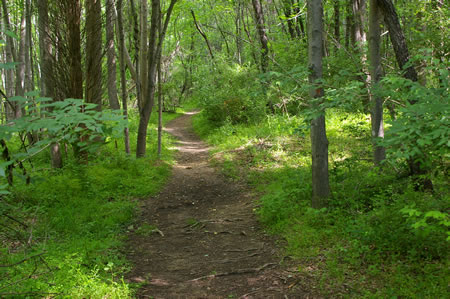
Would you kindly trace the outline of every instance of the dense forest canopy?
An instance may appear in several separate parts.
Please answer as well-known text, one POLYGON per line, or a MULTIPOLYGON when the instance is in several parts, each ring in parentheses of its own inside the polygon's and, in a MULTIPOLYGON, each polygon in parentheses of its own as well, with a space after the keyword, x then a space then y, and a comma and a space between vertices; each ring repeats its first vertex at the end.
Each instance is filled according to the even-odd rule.
MULTIPOLYGON (((40 200, 36 192, 44 193, 53 183, 40 187, 47 177, 60 175, 63 184, 77 186, 107 201, 106 190, 89 189, 102 175, 91 170, 113 156, 133 168, 147 160, 169 159, 168 139, 163 133, 163 113, 173 113, 186 104, 203 110, 194 124, 198 133, 225 152, 245 148, 245 157, 254 159, 246 167, 262 170, 291 169, 284 183, 262 203, 258 214, 266 225, 279 228, 300 215, 316 220, 343 217, 350 219, 344 226, 359 225, 363 231, 345 231, 346 236, 360 240, 356 250, 363 252, 387 247, 395 258, 434 264, 436 272, 445 268, 448 245, 448 181, 450 136, 449 97, 450 10, 448 2, 441 0, 160 0, 143 1, 103 0, 1 0, 0 37, 1 113, 0 224, 13 229, 1 234, 0 279, 8 282, 0 287, 0 293, 39 290, 58 293, 62 290, 35 279, 46 287, 22 284, 22 274, 31 276, 19 256, 44 264, 51 269, 40 253, 47 227, 38 229, 42 238, 27 242, 28 230, 52 211, 54 197, 40 200), (388 238, 393 225, 399 229, 393 240, 388 238)), ((112 213, 126 208, 129 218, 110 220, 125 225, 132 216, 132 204, 121 202, 110 206, 112 213)), ((119 195, 127 198, 147 195, 152 192, 139 190, 119 195)), ((382 260, 384 252, 377 251, 378 258, 382 260)), ((131 180, 125 190, 133 189, 131 180)))

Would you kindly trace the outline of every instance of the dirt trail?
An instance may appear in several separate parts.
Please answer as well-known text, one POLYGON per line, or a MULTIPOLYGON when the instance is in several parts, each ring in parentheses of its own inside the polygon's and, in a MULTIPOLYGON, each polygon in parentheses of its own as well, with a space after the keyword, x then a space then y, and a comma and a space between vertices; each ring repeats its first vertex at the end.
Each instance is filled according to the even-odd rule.
POLYGON ((143 283, 138 293, 138 298, 307 298, 311 296, 304 282, 285 266, 280 266, 280 258, 273 239, 264 234, 253 213, 254 199, 245 186, 229 181, 208 164, 208 147, 192 132, 191 119, 192 113, 187 113, 168 124, 166 130, 178 139, 177 163, 174 167, 172 177, 159 195, 143 202, 141 228, 130 234, 129 247, 129 259, 136 265, 128 277, 130 281, 143 283), (157 227, 152 233, 150 225, 157 227))

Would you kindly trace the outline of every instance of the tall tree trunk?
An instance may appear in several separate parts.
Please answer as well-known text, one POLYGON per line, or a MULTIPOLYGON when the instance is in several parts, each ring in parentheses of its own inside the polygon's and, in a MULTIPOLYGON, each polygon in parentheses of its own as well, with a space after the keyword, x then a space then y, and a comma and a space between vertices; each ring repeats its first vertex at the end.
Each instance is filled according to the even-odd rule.
MULTIPOLYGON (((130 12, 133 25, 133 35, 132 35, 134 42, 133 41, 134 47, 134 51, 135 73, 136 96, 138 103, 138 109, 142 109, 140 101, 142 100, 141 88, 139 71, 140 61, 140 39, 139 26, 138 15, 136 11, 136 6, 134 0, 130 0, 130 12)), ((129 54, 126 54, 127 50, 124 44, 125 57, 128 61, 127 64, 130 65, 132 64, 131 57, 129 57, 129 54)), ((133 69, 129 66, 130 70, 133 69)))
MULTIPOLYGON (((16 58, 14 39, 10 36, 6 34, 6 45, 5 49, 6 55, 6 62, 9 63, 17 62, 17 56, 16 58)), ((5 92, 7 97, 9 98, 15 95, 14 73, 14 69, 6 69, 5 92)), ((9 13, 7 5, 6 0, 2 0, 3 15, 4 27, 7 31, 12 31, 9 19, 9 13)), ((11 109, 6 109, 6 118, 9 119, 15 118, 17 109, 17 105, 14 103, 12 103, 12 106, 4 106, 11 109)))
POLYGON ((161 157, 162 147, 162 132, 163 128, 162 123, 163 103, 162 86, 163 82, 162 80, 161 63, 161 59, 159 59, 158 63, 158 67, 157 71, 158 75, 158 132, 157 153, 159 159, 161 157))
MULTIPOLYGON (((372 90, 375 89, 382 77, 381 54, 380 55, 381 36, 380 21, 381 17, 376 0, 370 0, 369 25, 369 53, 371 84, 372 90)), ((372 137, 374 140, 373 149, 375 165, 379 165, 385 158, 385 148, 376 144, 377 139, 384 138, 383 106, 383 99, 376 95, 375 96, 372 91, 371 96, 371 115, 372 137)))
POLYGON ((252 0, 252 4, 254 9, 255 16, 257 29, 259 35, 261 46, 261 60, 260 62, 261 70, 264 74, 267 71, 268 67, 268 56, 269 52, 268 43, 268 38, 266 32, 264 17, 264 16, 260 0, 252 0))
MULTIPOLYGON (((326 134, 325 119, 325 111, 320 111, 321 115, 311 121, 311 136, 312 158, 312 208, 321 208, 327 205, 327 199, 330 195, 329 177, 328 170, 328 142, 326 134)), ((322 78, 323 28, 323 11, 322 0, 308 0, 308 56, 310 73, 309 80, 312 85, 310 89, 310 97, 316 99, 321 99, 325 94, 320 82, 322 78)), ((315 99, 314 104, 317 109, 321 109, 315 99)))
POLYGON ((296 16, 296 22, 297 26, 295 28, 298 36, 302 38, 304 38, 306 34, 305 31, 305 29, 300 9, 301 5, 301 1, 300 0, 294 5, 294 0, 291 0, 292 4, 292 6, 294 6, 294 12, 296 16))
MULTIPOLYGON (((242 22, 243 28, 251 45, 254 45, 253 39, 249 28, 250 28, 249 14, 250 14, 248 7, 243 5, 242 8, 241 16, 242 18, 242 22), (247 14, 243 11, 246 10, 247 12, 247 14)), ((260 63, 258 60, 256 51, 256 47, 252 46, 253 47, 250 47, 253 60, 255 64, 259 64, 260 63)))
POLYGON ((283 10, 285 17, 287 20, 288 31, 291 38, 291 39, 295 39, 297 37, 296 32, 294 26, 295 28, 294 22, 292 18, 291 5, 291 1, 289 0, 284 0, 282 4, 283 6, 283 10))
MULTIPOLYGON (((389 31, 389 35, 395 52, 397 62, 400 68, 403 72, 404 77, 414 82, 418 82, 418 76, 415 68, 411 65, 406 67, 410 59, 409 52, 405 37, 401 27, 397 13, 391 0, 377 0, 378 7, 379 7, 389 31)), ((423 176, 427 174, 427 171, 419 161, 415 161, 414 157, 408 160, 408 164, 410 169, 410 174, 415 177, 416 187, 418 189, 433 190, 433 184, 429 178, 423 178, 423 176)), ((415 104, 415 100, 410 100, 411 104, 415 104)))
MULTIPOLYGON (((125 68, 125 44, 123 22, 123 9, 122 0, 117 0, 117 22, 118 26, 117 30, 119 37, 118 41, 119 43, 120 68, 121 88, 122 104, 123 114, 125 119, 128 120, 127 97, 126 79, 125 68)), ((124 136, 125 152, 130 155, 130 149, 129 132, 128 125, 124 130, 124 136)))
POLYGON ((116 57, 116 53, 114 35, 114 26, 115 22, 114 17, 114 4, 115 0, 106 0, 106 36, 107 58, 108 80, 107 86, 110 108, 115 110, 119 110, 120 108, 118 97, 117 84, 116 57))
POLYGON ((241 10, 241 5, 242 5, 240 0, 237 0, 235 11, 236 13, 235 23, 236 33, 236 51, 237 61, 239 65, 243 65, 243 56, 242 35, 241 31, 242 31, 241 10))
POLYGON ((32 13, 31 8, 31 0, 25 0, 26 21, 26 25, 25 44, 25 92, 29 92, 34 90, 34 80, 32 70, 33 69, 31 57, 32 34, 32 30, 31 17, 32 13))
POLYGON ((353 33, 353 25, 354 21, 353 12, 352 0, 345 0, 347 1, 346 6, 346 15, 345 24, 345 41, 344 41, 346 49, 350 49, 350 42, 351 36, 353 36, 352 31, 353 33))
POLYGON ((159 31, 161 14, 160 0, 152 0, 152 11, 150 32, 150 36, 148 56, 148 88, 147 92, 148 94, 143 105, 142 109, 140 109, 140 116, 138 129, 136 157, 141 157, 145 156, 146 150, 147 129, 154 103, 154 99, 156 86, 156 78, 158 61, 159 61, 165 36, 172 12, 177 0, 171 0, 166 15, 163 28, 159 31), (158 38, 158 33, 161 32, 158 38))
MULTIPOLYGON (((24 96, 25 92, 25 63, 26 63, 25 59, 26 47, 25 49, 26 41, 26 14, 25 7, 21 7, 22 12, 20 21, 19 32, 19 40, 18 55, 17 60, 18 58, 18 63, 16 67, 16 85, 15 90, 16 96, 24 96)), ((22 108, 20 105, 16 105, 15 117, 18 118, 22 116, 22 108)))
MULTIPOLYGON (((55 98, 55 85, 53 75, 53 59, 51 55, 52 47, 51 39, 49 35, 48 6, 47 0, 38 0, 39 34, 40 46, 41 74, 42 79, 41 80, 42 84, 41 88, 42 96, 55 98)), ((61 152, 59 144, 53 143, 50 148, 51 158, 51 166, 54 168, 62 168, 63 164, 61 152)))
POLYGON ((148 39, 148 29, 147 25, 148 17, 148 1, 141 1, 140 12, 140 52, 139 57, 140 61, 139 72, 140 79, 138 84, 141 92, 141 97, 138 101, 140 108, 144 100, 148 96, 147 91, 148 85, 147 87, 148 71, 148 45, 147 47, 148 39))
POLYGON ((359 46, 357 47, 362 48, 367 39, 366 40, 366 35, 364 27, 365 27, 366 2, 366 0, 352 0, 352 7, 354 20, 353 29, 353 33, 352 31, 353 36, 352 40, 354 41, 354 46, 359 46))
POLYGON ((416 82, 418 81, 418 77, 417 73, 415 69, 412 65, 405 69, 405 65, 407 64, 410 59, 410 55, 404 34, 401 27, 397 13, 393 4, 391 0, 378 0, 377 2, 389 31, 390 40, 393 46, 397 62, 401 70, 404 71, 404 77, 413 81, 416 82))
POLYGON ((101 0, 85 0, 86 6, 86 101, 97 105, 96 110, 101 111, 102 107, 102 41, 101 4, 101 0))
POLYGON ((200 25, 197 21, 194 11, 191 8, 191 14, 193 18, 194 24, 197 30, 205 41, 206 44, 210 55, 213 63, 214 63, 215 58, 208 38, 206 34, 203 30, 200 25))
POLYGON ((83 99, 83 77, 82 66, 81 43, 81 4, 80 0, 66 0, 66 20, 68 31, 68 41, 70 65, 70 86, 69 97, 77 99, 83 99))
POLYGON ((339 49, 341 44, 340 38, 341 40, 340 33, 340 0, 334 0, 334 4, 333 2, 334 8, 334 37, 337 42, 336 47, 338 49, 339 49))

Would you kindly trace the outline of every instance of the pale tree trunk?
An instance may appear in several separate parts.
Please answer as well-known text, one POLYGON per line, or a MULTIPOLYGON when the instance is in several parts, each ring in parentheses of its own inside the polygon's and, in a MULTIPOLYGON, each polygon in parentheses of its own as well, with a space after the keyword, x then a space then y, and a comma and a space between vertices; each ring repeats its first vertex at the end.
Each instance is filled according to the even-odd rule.
POLYGON ((96 110, 101 112, 102 106, 102 39, 101 6, 101 0, 85 0, 86 10, 86 86, 86 101, 97 105, 96 110))
MULTIPOLYGON (((5 91, 7 98, 13 97, 15 94, 14 73, 14 69, 5 70, 6 74, 5 79, 5 91)), ((10 36, 6 34, 6 45, 5 49, 6 55, 6 63, 10 63, 17 62, 17 58, 15 52, 15 48, 14 39, 10 36)), ((12 31, 9 19, 9 13, 7 5, 6 0, 2 0, 2 1, 4 28, 9 31, 12 31)), ((11 103, 11 106, 6 105, 7 109, 6 110, 6 119, 10 119, 15 118, 17 108, 15 103, 11 103)))
MULTIPOLYGON (((19 35, 19 44, 17 61, 18 63, 16 67, 16 85, 15 90, 16 96, 24 96, 25 92, 25 56, 26 48, 25 50, 26 40, 26 12, 24 8, 25 7, 21 7, 22 12, 19 30, 20 30, 19 35)), ((16 105, 15 117, 18 118, 22 116, 22 108, 20 105, 16 105)))
MULTIPOLYGON (((381 17, 376 0, 370 0, 369 25, 369 57, 370 65, 371 85, 372 89, 376 88, 380 81, 382 76, 382 70, 380 49, 381 41, 381 32, 380 23, 381 17)), ((373 149, 375 165, 379 165, 386 157, 384 147, 376 145, 376 139, 384 138, 383 106, 383 100, 372 92, 371 99, 372 101, 371 106, 371 117, 372 137, 374 140, 373 149)))
POLYGON ((26 21, 26 25, 25 44, 25 92, 29 92, 34 90, 34 80, 32 70, 33 69, 31 57, 32 34, 31 13, 32 15, 31 8, 31 0, 25 0, 26 21))
MULTIPOLYGON (((34 91, 35 87, 34 82, 33 70, 32 49, 32 28, 31 17, 32 13, 31 0, 26 0, 25 3, 26 25, 25 44, 25 92, 29 92, 34 91)), ((34 144, 39 140, 39 136, 38 132, 34 131, 27 134, 28 139, 30 144, 34 144)), ((34 103, 33 102, 33 106, 36 107, 34 103)))
MULTIPOLYGON (((312 158, 312 208, 321 208, 326 206, 328 197, 330 196, 330 192, 328 168, 328 142, 326 134, 325 119, 325 111, 320 111, 321 115, 311 121, 311 136, 312 158)), ((321 99, 324 95, 324 91, 319 81, 322 79, 323 27, 323 11, 322 0, 308 0, 308 56, 310 73, 309 80, 312 85, 310 89, 310 97, 316 99, 321 99)), ((321 109, 316 101, 315 102, 316 109, 321 109)))
POLYGON ((158 64, 158 71, 157 69, 158 75, 158 139, 157 150, 157 154, 159 158, 161 157, 162 147, 162 133, 163 129, 162 122, 163 102, 162 95, 162 80, 161 63, 161 59, 159 59, 158 64))
MULTIPOLYGON (((395 52, 397 62, 400 68, 403 72, 403 76, 407 79, 416 82, 418 81, 418 76, 415 68, 411 65, 406 67, 410 59, 409 52, 405 37, 401 27, 397 13, 391 0, 377 0, 378 7, 379 7, 389 31, 389 35, 395 52)), ((415 177, 416 185, 416 189, 432 190, 433 186, 432 181, 428 178, 423 178, 423 176, 427 174, 428 170, 423 167, 420 162, 414 160, 414 158, 409 158, 408 163, 410 170, 410 174, 415 177)), ((410 103, 413 104, 417 101, 411 99, 410 103)))
MULTIPOLYGON (((119 41, 120 70, 121 86, 122 104, 123 114, 125 119, 128 120, 127 95, 126 81, 125 66, 125 45, 123 23, 123 9, 122 0, 117 0, 117 30, 119 37, 118 41, 119 41)), ((129 132, 128 125, 124 130, 124 134, 125 152, 130 155, 130 149, 129 132)))
POLYGON ((116 53, 114 35, 114 22, 115 24, 114 15, 114 4, 115 0, 106 0, 106 36, 107 58, 108 80, 107 86, 109 102, 110 108, 114 110, 119 110, 120 108, 118 97, 117 84, 116 57, 116 53))
POLYGON ((364 96, 362 100, 364 109, 365 112, 369 113, 370 109, 371 95, 369 91, 370 81, 371 83, 370 73, 367 66, 367 56, 365 46, 367 39, 365 30, 367 5, 366 4, 366 0, 352 0, 352 4, 353 18, 354 22, 352 27, 352 31, 353 50, 356 50, 360 53, 361 71, 362 74, 367 74, 367 76, 361 75, 360 79, 365 85, 368 91, 368 93, 364 96))
MULTIPOLYGON (((51 39, 49 35, 48 6, 47 0, 38 0, 37 7, 38 5, 38 15, 39 19, 38 23, 39 27, 40 53, 41 71, 41 90, 42 96, 55 98, 55 87, 53 75, 53 60, 51 56, 52 48, 51 39)), ((51 158, 51 166, 54 168, 62 168, 63 164, 62 157, 59 144, 53 143, 50 148, 51 158)))
POLYGON ((352 0, 352 7, 354 20, 353 33, 353 37, 352 39, 359 48, 361 49, 366 41, 366 34, 364 28, 365 22, 366 4, 366 0, 352 0))
POLYGON ((148 66, 148 29, 147 25, 148 17, 148 1, 141 1, 140 12, 140 46, 139 63, 140 61, 139 70, 139 81, 138 85, 140 89, 141 93, 141 97, 142 98, 138 99, 139 107, 141 108, 145 98, 149 95, 147 94, 148 66))
MULTIPOLYGON (((244 5, 242 5, 242 13, 241 11, 242 22, 243 28, 245 32, 249 42, 252 45, 254 45, 253 39, 249 28, 250 28, 249 14, 250 14, 248 7, 244 5)), ((260 63, 258 60, 256 52, 256 47, 252 46, 249 48, 251 49, 251 53, 254 63, 258 65, 260 63)))
POLYGON ((242 45, 242 35, 241 30, 242 32, 241 9, 241 5, 242 5, 240 0, 238 0, 236 4, 236 9, 235 7, 236 13, 235 23, 236 33, 236 50, 237 61, 239 65, 242 65, 244 61, 243 59, 242 50, 243 46, 242 45))
POLYGON ((147 91, 148 95, 145 99, 142 109, 140 109, 140 117, 138 131, 136 156, 141 157, 145 156, 146 150, 147 129, 154 103, 154 100, 156 84, 157 64, 161 56, 162 47, 167 29, 174 6, 177 0, 171 0, 166 15, 163 28, 159 30, 161 19, 160 0, 152 0, 152 11, 148 57, 148 89, 147 91), (158 33, 161 32, 158 38, 158 33))
POLYGON ((264 74, 267 71, 268 67, 268 57, 269 53, 268 42, 268 38, 266 32, 264 17, 264 16, 260 0, 252 0, 252 4, 254 9, 255 16, 257 29, 258 32, 261 45, 261 55, 260 62, 261 70, 264 74))
MULTIPOLYGON (((135 67, 135 64, 134 66, 132 60, 128 51, 125 44, 124 45, 124 57, 126 65, 128 68, 130 72, 131 76, 133 80, 136 84, 137 87, 138 85, 139 78, 138 71, 138 63, 135 67)), ((118 19, 118 13, 115 8, 114 11, 114 18, 116 21, 116 27, 119 28, 118 19)), ((116 32, 116 36, 117 40, 120 40, 120 35, 117 29, 116 32)), ((136 50, 138 51, 139 46, 136 46, 136 50)), ((138 90, 138 95, 139 93, 139 88, 138 90)), ((123 17, 122 15, 122 19, 123 21, 123 17)))

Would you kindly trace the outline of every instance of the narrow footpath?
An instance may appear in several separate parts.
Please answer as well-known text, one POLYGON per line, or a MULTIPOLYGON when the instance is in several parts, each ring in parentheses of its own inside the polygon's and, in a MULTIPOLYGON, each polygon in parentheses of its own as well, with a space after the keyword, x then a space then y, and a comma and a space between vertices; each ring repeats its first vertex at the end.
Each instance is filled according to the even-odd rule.
POLYGON ((307 282, 298 277, 295 270, 285 265, 272 237, 265 235, 254 214, 255 200, 250 191, 243 185, 229 180, 208 164, 209 157, 208 148, 192 131, 191 118, 193 113, 187 113, 168 124, 166 130, 177 138, 178 151, 172 177, 160 194, 143 202, 140 228, 129 234, 129 250, 128 257, 134 264, 134 268, 127 277, 129 281, 141 283, 141 287, 137 294, 138 298, 315 298, 308 289, 307 282))

